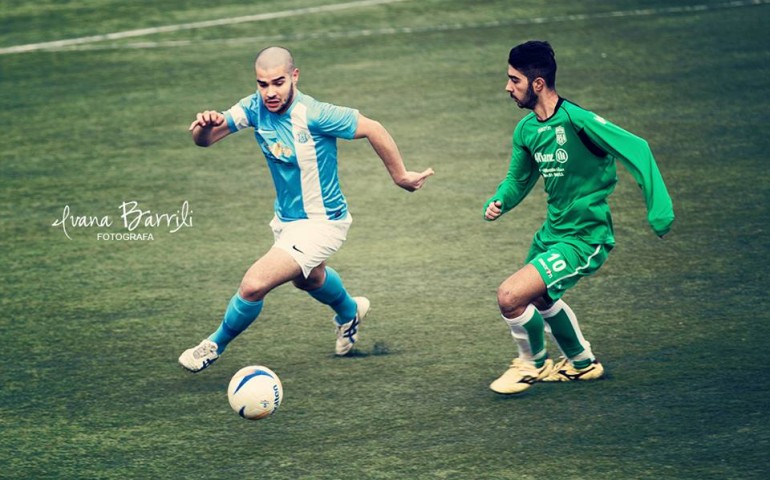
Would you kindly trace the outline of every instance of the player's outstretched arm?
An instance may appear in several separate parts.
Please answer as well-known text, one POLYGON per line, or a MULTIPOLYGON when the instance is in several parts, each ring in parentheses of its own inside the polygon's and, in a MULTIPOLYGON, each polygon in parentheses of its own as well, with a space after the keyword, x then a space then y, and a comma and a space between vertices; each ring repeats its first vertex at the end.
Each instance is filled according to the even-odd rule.
POLYGON ((366 138, 382 161, 394 182, 402 188, 408 191, 413 191, 421 189, 428 177, 434 174, 433 168, 429 168, 421 172, 408 171, 405 167, 403 160, 396 144, 389 132, 378 122, 359 114, 358 124, 354 138, 366 138))
POLYGON ((192 132, 192 137, 195 144, 202 147, 206 147, 222 139, 231 133, 223 114, 216 111, 204 111, 198 113, 195 120, 191 123, 188 130, 192 132))

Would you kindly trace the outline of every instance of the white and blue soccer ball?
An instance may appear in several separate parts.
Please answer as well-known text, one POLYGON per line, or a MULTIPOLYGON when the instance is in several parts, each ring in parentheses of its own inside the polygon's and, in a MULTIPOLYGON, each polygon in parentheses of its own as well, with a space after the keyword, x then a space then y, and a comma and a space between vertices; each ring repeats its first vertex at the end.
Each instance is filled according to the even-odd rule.
POLYGON ((257 365, 241 368, 232 378, 228 387, 228 398, 231 406, 241 417, 252 420, 259 420, 274 414, 280 406, 283 396, 282 384, 277 374, 265 366, 257 365))

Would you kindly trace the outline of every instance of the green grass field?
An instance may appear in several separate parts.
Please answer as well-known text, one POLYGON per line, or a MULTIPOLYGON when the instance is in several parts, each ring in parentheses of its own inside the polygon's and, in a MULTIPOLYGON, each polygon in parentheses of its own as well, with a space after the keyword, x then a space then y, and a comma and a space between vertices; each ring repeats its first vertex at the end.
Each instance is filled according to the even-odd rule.
MULTIPOLYGON (((0 229, 2 365, 0 369, 0 479, 760 479, 770 477, 770 404, 768 284, 770 197, 769 141, 770 45, 767 41, 768 2, 624 0, 614 2, 411 0, 264 20, 0 54, 0 229), (495 289, 521 262, 546 210, 541 186, 500 222, 483 223, 480 210, 506 172, 513 126, 524 114, 503 92, 507 53, 512 45, 531 38, 548 39, 557 51, 559 93, 649 140, 676 205, 677 223, 663 242, 648 229, 642 195, 625 169, 612 201, 618 245, 601 271, 565 296, 582 321, 583 331, 609 372, 607 380, 577 384, 539 384, 518 398, 497 396, 487 387, 516 353, 496 306, 495 289), (300 89, 321 100, 356 107, 390 129, 411 169, 436 169, 424 190, 409 195, 392 184, 378 158, 364 141, 340 143, 340 176, 355 220, 346 244, 331 261, 353 295, 366 294, 373 302, 356 356, 334 359, 331 311, 287 285, 269 294, 261 318, 207 371, 190 376, 176 364, 178 355, 214 330, 245 269, 271 245, 272 183, 252 136, 246 132, 208 149, 195 148, 186 130, 196 111, 226 108, 256 88, 251 69, 255 52, 271 43, 291 47, 301 70, 300 89), (225 389, 233 372, 249 364, 266 364, 282 377, 286 397, 278 414, 262 422, 243 421, 229 408, 225 389), (135 232, 153 234, 153 241, 99 240, 98 233, 124 233, 119 207, 130 200, 155 213, 173 213, 189 202, 193 224, 172 234, 166 227, 138 227, 135 232), (72 215, 112 217, 112 226, 67 229, 52 226, 67 206, 72 215)), ((330 0, 200 1, 1 0, 0 48, 332 4, 330 0)))

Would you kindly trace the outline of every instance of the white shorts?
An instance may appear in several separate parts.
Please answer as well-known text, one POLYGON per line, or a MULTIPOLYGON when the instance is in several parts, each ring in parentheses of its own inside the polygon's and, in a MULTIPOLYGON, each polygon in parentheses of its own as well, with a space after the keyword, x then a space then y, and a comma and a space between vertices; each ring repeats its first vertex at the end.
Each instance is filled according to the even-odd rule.
POLYGON ((273 246, 280 248, 290 254, 301 268, 304 277, 307 278, 313 269, 331 257, 342 245, 346 239, 348 231, 352 222, 352 216, 348 213, 342 220, 308 219, 284 222, 275 216, 269 224, 273 232, 275 241, 273 246))

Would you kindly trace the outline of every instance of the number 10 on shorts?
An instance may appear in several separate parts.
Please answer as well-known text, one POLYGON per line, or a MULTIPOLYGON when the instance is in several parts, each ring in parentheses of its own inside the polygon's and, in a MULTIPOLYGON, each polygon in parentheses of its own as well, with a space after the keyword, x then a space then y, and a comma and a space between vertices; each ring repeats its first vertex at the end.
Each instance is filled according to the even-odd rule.
POLYGON ((561 254, 557 253, 553 253, 552 255, 548 257, 546 261, 550 266, 553 271, 558 273, 565 269, 567 266, 566 262, 562 258, 561 254))

